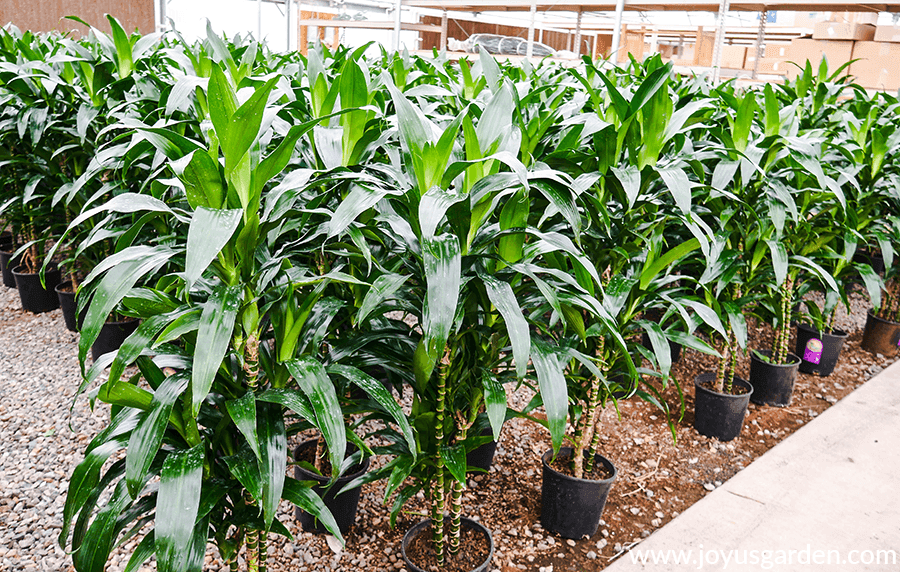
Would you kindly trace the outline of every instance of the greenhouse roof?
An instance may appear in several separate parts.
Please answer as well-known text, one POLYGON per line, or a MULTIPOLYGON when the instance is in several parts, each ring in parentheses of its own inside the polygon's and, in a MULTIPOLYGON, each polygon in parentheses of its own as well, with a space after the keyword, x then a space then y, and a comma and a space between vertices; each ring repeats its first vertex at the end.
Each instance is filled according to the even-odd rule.
MULTIPOLYGON (((557 2, 544 0, 539 0, 533 4, 530 1, 514 0, 500 4, 495 0, 404 0, 403 5, 424 8, 476 12, 511 11, 528 11, 534 5, 538 11, 551 11, 596 12, 613 11, 617 8, 615 0, 561 0, 557 2)), ((849 2, 845 0, 766 0, 762 2, 745 2, 737 1, 729 3, 729 10, 759 12, 764 10, 807 11, 895 12, 900 12, 900 0, 895 0, 884 2, 849 2)), ((669 0, 661 2, 638 0, 625 0, 624 9, 631 11, 719 11, 720 2, 705 0, 669 0)))

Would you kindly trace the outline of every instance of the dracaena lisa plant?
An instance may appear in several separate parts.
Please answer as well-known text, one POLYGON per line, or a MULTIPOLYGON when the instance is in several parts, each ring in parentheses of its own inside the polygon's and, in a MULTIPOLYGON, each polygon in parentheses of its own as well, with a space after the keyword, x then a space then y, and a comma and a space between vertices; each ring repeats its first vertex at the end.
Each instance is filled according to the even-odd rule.
MULTIPOLYGON (((135 130, 168 156, 169 166, 183 186, 164 202, 151 196, 124 193, 79 215, 73 226, 100 211, 118 215, 144 211, 168 219, 177 232, 156 244, 129 245, 96 267, 83 284, 82 297, 89 303, 79 349, 82 363, 104 320, 116 305, 144 321, 116 354, 109 354, 86 371, 86 385, 108 364, 110 376, 95 392, 97 398, 114 406, 112 424, 93 440, 69 487, 61 544, 69 544, 72 520, 78 517, 71 540, 77 570, 100 570, 122 532, 137 533, 146 521, 154 524, 131 559, 139 564, 155 553, 160 570, 200 569, 207 541, 215 542, 224 560, 235 570, 242 546, 249 570, 265 569, 268 533, 290 534, 275 516, 282 497, 310 512, 340 539, 335 522, 309 484, 286 478, 288 412, 316 427, 326 441, 332 467, 342 467, 347 434, 332 375, 348 379, 387 405, 390 399, 381 385, 353 366, 329 361, 320 351, 345 319, 334 320, 336 305, 321 295, 330 284, 361 283, 337 267, 324 275, 303 262, 315 247, 298 240, 286 247, 269 241, 287 227, 313 241, 291 221, 304 219, 293 205, 310 200, 294 188, 270 197, 265 191, 270 180, 278 178, 294 153, 296 143, 317 121, 294 127, 277 145, 267 145, 265 114, 278 112, 282 103, 273 91, 278 75, 265 82, 244 78, 240 83, 214 63, 206 94, 211 125, 203 141, 190 140, 172 129, 140 126, 135 130), (91 519, 100 494, 112 486, 112 494, 96 518, 91 519), (105 460, 124 447, 126 457, 101 474, 105 460), (132 380, 122 379, 124 368, 135 362, 140 370, 132 380), (237 97, 239 87, 250 95, 243 102, 237 97)), ((412 432, 394 403, 398 426, 412 440, 412 432)))

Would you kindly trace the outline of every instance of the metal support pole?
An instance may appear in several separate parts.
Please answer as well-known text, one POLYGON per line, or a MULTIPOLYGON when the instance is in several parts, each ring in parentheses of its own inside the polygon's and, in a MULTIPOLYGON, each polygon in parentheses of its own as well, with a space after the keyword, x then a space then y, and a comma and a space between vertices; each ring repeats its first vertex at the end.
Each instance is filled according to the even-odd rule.
POLYGON ((724 43, 725 33, 725 18, 730 4, 729 0, 721 0, 718 13, 716 35, 715 35, 712 66, 713 68, 713 82, 718 83, 720 79, 720 68, 722 51, 722 47, 724 43))
POLYGON ((447 51, 448 29, 448 13, 445 9, 442 14, 441 23, 441 30, 440 43, 438 47, 440 52, 447 51))
POLYGON ((581 28, 583 13, 580 9, 577 13, 577 17, 576 24, 574 44, 575 48, 573 51, 580 56, 581 50, 581 28))
POLYGON ((257 41, 262 41, 262 0, 257 0, 258 18, 258 30, 257 41))
POLYGON ((394 49, 396 53, 400 51, 401 40, 400 36, 401 32, 401 20, 402 4, 402 0, 396 0, 395 7, 394 32, 394 49))
POLYGON ((764 8, 760 13, 759 17, 760 19, 758 30, 756 45, 756 56, 753 68, 752 79, 757 79, 760 62, 764 54, 765 46, 764 40, 765 40, 766 25, 768 16, 767 15, 768 11, 764 8))
POLYGON ((528 42, 526 52, 526 57, 530 59, 533 57, 534 32, 535 30, 536 8, 536 4, 533 0, 530 7, 530 21, 528 33, 528 42))
POLYGON ((285 8, 286 20, 286 52, 290 52, 292 50, 291 41, 291 31, 292 27, 291 10, 291 4, 293 0, 285 0, 286 10, 285 8))
POLYGON ((617 53, 620 47, 622 23, 624 8, 624 0, 617 0, 612 41, 610 52, 610 57, 613 62, 617 62, 618 58, 617 53))

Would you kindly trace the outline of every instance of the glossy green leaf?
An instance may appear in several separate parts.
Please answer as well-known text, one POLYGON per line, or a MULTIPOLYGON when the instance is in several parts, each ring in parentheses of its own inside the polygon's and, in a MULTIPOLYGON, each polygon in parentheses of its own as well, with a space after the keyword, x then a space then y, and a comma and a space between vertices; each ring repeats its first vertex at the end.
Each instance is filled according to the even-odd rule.
POLYGON ((283 496, 287 500, 311 515, 321 522, 324 527, 344 545, 344 541, 337 524, 330 512, 325 506, 321 498, 309 487, 291 478, 286 478, 284 484, 283 496))
POLYGON ((646 333, 650 340, 652 348, 659 370, 664 376, 668 376, 670 372, 672 363, 671 360, 671 351, 668 340, 658 324, 650 321, 641 321, 640 324, 646 333))
POLYGON ((238 209, 212 209, 201 206, 197 208, 193 216, 188 230, 184 276, 187 290, 190 290, 206 269, 230 240, 242 219, 242 211, 238 209))
POLYGON ((155 538, 157 565, 160 572, 180 572, 186 568, 192 542, 193 531, 198 514, 203 472, 204 446, 201 444, 191 449, 172 452, 167 456, 162 468, 156 506, 155 538))
POLYGON ((532 343, 532 360, 537 375, 541 396, 547 415, 548 427, 550 431, 553 450, 558 451, 564 437, 568 408, 568 395, 566 383, 563 371, 563 365, 560 361, 554 348, 542 341, 535 339, 532 343))
POLYGON ((498 280, 486 274, 481 274, 480 276, 485 286, 489 299, 503 317, 507 332, 510 338, 517 376, 522 379, 526 373, 531 351, 531 342, 529 326, 523 314, 512 288, 509 283, 498 280))
POLYGON ((149 468, 161 445, 164 433, 168 425, 168 420, 175 402, 187 388, 189 379, 186 375, 177 374, 167 378, 153 394, 153 400, 149 410, 144 414, 130 438, 126 460, 126 479, 129 492, 132 498, 136 498, 147 481, 149 468))
POLYGON ((238 399, 226 401, 225 405, 229 415, 234 422, 239 431, 243 434, 250 448, 255 455, 257 459, 261 459, 261 454, 259 446, 259 439, 257 433, 257 423, 256 400, 253 392, 249 391, 238 399))
POLYGON ((448 470, 454 479, 461 483, 465 484, 467 467, 465 450, 461 443, 451 446, 441 445, 440 450, 440 454, 448 470))
POLYGON ((310 357, 299 357, 285 363, 286 367, 310 402, 315 413, 318 427, 326 443, 334 473, 331 478, 337 478, 338 469, 341 465, 346 453, 346 435, 342 410, 338 401, 334 386, 322 364, 310 357))
POLYGON ((260 468, 260 475, 262 487, 262 509, 265 526, 269 528, 275 518, 282 495, 287 466, 287 440, 282 410, 279 405, 267 403, 260 403, 258 407, 258 421, 257 432, 259 436, 259 447, 261 455, 260 468))
POLYGON ((397 274, 385 274, 380 276, 374 281, 363 299, 356 316, 356 323, 360 324, 364 323, 367 317, 381 304, 392 297, 403 285, 410 277, 397 274))
POLYGON ((459 243, 454 235, 440 235, 428 240, 422 240, 423 259, 427 288, 422 328, 426 358, 422 363, 421 377, 427 379, 438 360, 442 357, 456 314, 461 285, 461 256, 459 243))
POLYGON ((257 401, 279 404, 289 409, 307 421, 313 424, 317 424, 317 418, 313 408, 305 394, 297 390, 276 388, 271 388, 257 396, 257 401))
POLYGON ((78 572, 103 572, 106 568, 106 564, 116 540, 115 529, 119 517, 130 501, 124 481, 120 481, 108 503, 100 510, 84 536, 84 540, 73 556, 73 562, 78 572))
POLYGON ((506 392, 502 384, 488 371, 482 371, 481 376, 483 390, 486 410, 492 429, 494 440, 499 442, 500 438, 500 432, 506 416, 507 408, 507 397, 506 392))
POLYGON ((327 369, 328 373, 342 376, 362 389, 386 411, 396 422, 411 451, 416 451, 416 443, 413 433, 406 416, 393 396, 382 383, 356 368, 339 364, 332 364, 327 369))
POLYGON ((200 406, 208 394, 216 374, 224 359, 232 337, 235 322, 242 298, 242 291, 240 287, 230 287, 222 285, 217 287, 204 305, 200 320, 195 349, 191 383, 192 393, 192 415, 196 416, 199 412, 200 406))

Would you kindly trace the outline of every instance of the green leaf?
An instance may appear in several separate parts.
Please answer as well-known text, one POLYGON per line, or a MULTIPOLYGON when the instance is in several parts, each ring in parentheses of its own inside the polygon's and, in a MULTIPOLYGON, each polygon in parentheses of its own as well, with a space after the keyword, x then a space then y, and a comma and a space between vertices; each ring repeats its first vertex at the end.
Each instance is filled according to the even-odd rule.
POLYGON ((233 209, 227 210, 198 207, 193 216, 188 231, 184 277, 185 275, 186 291, 190 289, 231 238, 241 221, 242 213, 241 209, 233 209))
POLYGON ((661 373, 665 376, 669 375, 671 368, 671 351, 668 340, 658 324, 650 321, 639 321, 640 325, 645 331, 650 340, 653 351, 661 373))
POLYGON ((259 437, 261 459, 259 464, 262 489, 262 505, 265 527, 269 528, 275 518, 282 495, 287 466, 287 440, 282 410, 280 406, 268 403, 263 403, 259 405, 257 430, 259 437))
POLYGON ((532 341, 532 359, 538 379, 541 397, 547 414, 548 427, 550 431, 553 450, 558 451, 564 438, 568 407, 568 399, 567 388, 563 368, 554 348, 542 341, 537 339, 532 341))
POLYGON ((516 298, 512 288, 509 283, 498 280, 486 274, 480 274, 490 300, 503 317, 510 340, 518 378, 523 378, 526 373, 531 351, 531 343, 529 327, 516 298))
POLYGON ((669 250, 662 256, 653 260, 650 264, 646 264, 641 273, 640 282, 640 288, 645 291, 649 285, 657 276, 661 272, 675 262, 679 260, 689 253, 700 247, 699 239, 693 238, 669 250))
POLYGON ((257 422, 256 399, 252 391, 249 391, 238 399, 232 400, 225 403, 228 413, 238 429, 244 436, 250 448, 256 457, 261 460, 261 454, 259 446, 259 439, 257 433, 257 422))
POLYGON ((327 445, 333 472, 331 476, 332 480, 338 477, 340 468, 346 453, 346 435, 343 417, 343 412, 340 406, 334 386, 322 364, 310 357, 299 357, 285 363, 288 370, 309 400, 316 415, 317 425, 327 445))
POLYGON ((452 235, 442 235, 422 241, 422 248, 427 289, 423 320, 423 338, 426 357, 421 364, 423 371, 417 373, 417 377, 425 379, 429 378, 437 361, 441 358, 451 330, 456 313, 461 286, 461 259, 460 246, 456 237, 452 235))
POLYGON ((190 206, 196 209, 200 207, 221 208, 225 201, 225 186, 222 180, 218 165, 205 150, 196 150, 179 159, 173 160, 170 164, 172 169, 184 184, 186 196, 190 206))
POLYGON ((297 390, 276 388, 271 388, 257 396, 257 401, 279 404, 289 409, 309 422, 315 425, 317 422, 316 415, 312 407, 309 403, 304 393, 297 390))
MULTIPOLYGON (((260 475, 258 457, 248 448, 242 448, 237 454, 221 458, 228 467, 231 473, 251 495, 255 499, 259 502, 262 502, 263 496, 263 489, 260 475)), ((254 434, 256 430, 254 426, 254 434)), ((259 448, 257 443, 256 448, 259 448)))
POLYGON ((881 308, 882 303, 881 292, 883 285, 881 277, 867 264, 855 264, 854 266, 859 273, 863 280, 871 301, 872 305, 876 310, 881 308))
POLYGON ((126 460, 126 471, 125 475, 129 492, 132 498, 136 499, 147 480, 150 466, 160 448, 165 430, 168 425, 168 420, 175 402, 187 388, 189 378, 183 374, 177 374, 167 378, 154 393, 150 408, 142 417, 130 438, 126 460))
POLYGON ((780 286, 787 277, 788 265, 788 255, 784 244, 778 241, 772 240, 767 240, 766 243, 770 250, 772 257, 772 264, 776 279, 776 285, 780 286))
POLYGON ((160 572, 180 572, 185 569, 189 558, 195 524, 198 514, 203 473, 204 445, 200 444, 192 449, 172 452, 165 459, 161 473, 156 505, 155 537, 157 564, 160 572))
POLYGON ((499 442, 500 438, 500 432, 506 416, 507 408, 507 397, 506 392, 502 384, 487 370, 483 370, 481 376, 486 410, 491 426, 493 434, 495 440, 499 442))
POLYGON ((311 515, 316 519, 334 536, 344 545, 344 540, 340 532, 338 525, 320 497, 309 487, 291 478, 286 478, 284 484, 283 496, 287 500, 311 515))
POLYGON ((397 274, 384 274, 376 279, 366 294, 356 316, 355 324, 362 324, 372 311, 373 311, 386 300, 391 298, 410 277, 397 274))
POLYGON ((691 203, 692 185, 683 168, 670 166, 663 168, 657 168, 657 170, 673 197, 676 204, 684 215, 689 215, 691 210, 691 203))
MULTIPOLYGON (((527 226, 527 221, 530 209, 530 202, 527 192, 523 189, 516 192, 513 196, 503 207, 500 214, 500 230, 523 229, 527 226)), ((524 241, 526 236, 525 232, 506 233, 499 239, 498 251, 502 259, 511 263, 517 262, 522 258, 524 241)), ((544 190, 545 185, 540 185, 544 190)))
POLYGON ((465 484, 467 466, 465 450, 461 443, 451 446, 441 445, 440 450, 440 455, 451 475, 459 482, 465 484))
POLYGON ((133 70, 133 58, 132 47, 127 34, 117 19, 108 14, 106 16, 111 26, 114 43, 115 43, 117 68, 119 79, 124 79, 130 76, 133 70))
POLYGON ((242 297, 242 289, 238 286, 220 285, 215 289, 203 308, 198 329, 191 383, 192 391, 192 416, 197 417, 202 402, 206 399, 218 370, 224 359, 230 344, 237 315, 242 297))
POLYGON ((119 517, 130 501, 124 481, 120 481, 115 490, 110 500, 98 514, 84 536, 84 540, 73 555, 73 562, 77 570, 81 572, 103 572, 106 568, 106 564, 116 539, 116 526, 119 517))
POLYGON ((384 409, 397 423, 411 451, 416 452, 416 443, 413 433, 406 416, 393 396, 382 383, 356 368, 338 364, 333 364, 327 368, 328 373, 342 376, 362 389, 384 409))

